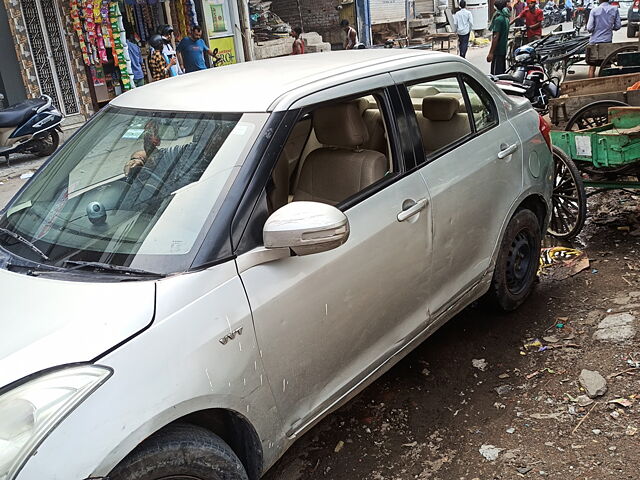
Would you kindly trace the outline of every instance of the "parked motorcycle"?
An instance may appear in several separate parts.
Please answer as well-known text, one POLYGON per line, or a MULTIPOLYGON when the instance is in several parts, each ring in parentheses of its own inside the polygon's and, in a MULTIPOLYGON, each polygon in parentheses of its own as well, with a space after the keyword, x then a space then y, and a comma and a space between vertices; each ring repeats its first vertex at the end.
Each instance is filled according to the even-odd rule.
POLYGON ((518 48, 514 51, 513 63, 507 73, 491 77, 498 87, 507 94, 526 97, 541 115, 548 113, 549 98, 556 98, 560 95, 559 80, 548 76, 543 66, 544 59, 537 54, 535 46, 543 45, 547 38, 518 48))
POLYGON ((591 3, 587 0, 577 0, 575 8, 573 15, 573 28, 579 32, 582 29, 586 27, 590 14, 591 8, 591 3))
POLYGON ((542 26, 545 27, 558 24, 563 22, 566 14, 564 10, 559 9, 557 5, 552 2, 548 2, 543 9, 543 21, 542 26))
POLYGON ((40 98, 27 100, 4 109, 0 109, 0 157, 4 157, 8 165, 10 154, 19 153, 31 153, 41 157, 51 155, 58 146, 60 126, 63 116, 52 104, 52 98, 43 94, 40 98))

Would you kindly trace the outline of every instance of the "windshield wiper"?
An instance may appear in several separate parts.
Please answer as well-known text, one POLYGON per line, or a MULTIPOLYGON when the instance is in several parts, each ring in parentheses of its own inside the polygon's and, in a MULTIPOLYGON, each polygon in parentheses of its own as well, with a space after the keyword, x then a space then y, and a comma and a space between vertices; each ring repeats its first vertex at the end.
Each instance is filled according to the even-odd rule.
POLYGON ((69 271, 83 269, 92 269, 111 272, 126 273, 145 276, 160 277, 164 277, 164 274, 123 266, 114 265, 100 262, 65 260, 62 265, 75 265, 66 269, 69 271))
POLYGON ((0 232, 5 234, 17 240, 22 243, 28 247, 33 251, 37 253, 45 260, 49 260, 49 257, 31 242, 20 235, 12 231, 2 227, 0 227, 0 232))

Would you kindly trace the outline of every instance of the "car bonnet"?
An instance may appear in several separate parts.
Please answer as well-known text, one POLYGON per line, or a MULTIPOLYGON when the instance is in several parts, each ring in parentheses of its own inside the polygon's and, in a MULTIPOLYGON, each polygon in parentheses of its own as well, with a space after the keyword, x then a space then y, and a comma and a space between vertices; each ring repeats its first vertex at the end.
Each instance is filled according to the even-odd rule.
POLYGON ((80 362, 89 362, 148 326, 153 321, 155 301, 155 281, 103 283, 73 282, 41 278, 0 270, 0 388, 25 376, 56 366, 80 362))

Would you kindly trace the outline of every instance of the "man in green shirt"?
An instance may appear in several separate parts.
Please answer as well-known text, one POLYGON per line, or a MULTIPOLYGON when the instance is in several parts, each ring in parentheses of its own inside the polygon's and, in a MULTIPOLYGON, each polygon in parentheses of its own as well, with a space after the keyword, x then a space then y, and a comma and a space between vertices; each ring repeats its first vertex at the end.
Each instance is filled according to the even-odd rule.
POLYGON ((510 11, 507 7, 507 0, 495 0, 494 6, 495 12, 490 24, 489 29, 492 33, 492 39, 489 53, 486 61, 491 63, 491 75, 497 75, 505 73, 506 69, 506 57, 510 17, 510 11))

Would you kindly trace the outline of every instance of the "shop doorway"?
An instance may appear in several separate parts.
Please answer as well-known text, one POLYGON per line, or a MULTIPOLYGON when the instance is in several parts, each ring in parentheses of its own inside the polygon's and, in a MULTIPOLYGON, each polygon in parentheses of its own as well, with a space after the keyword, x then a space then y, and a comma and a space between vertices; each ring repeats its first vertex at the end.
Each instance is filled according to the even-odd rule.
POLYGON ((80 114, 76 88, 71 72, 70 63, 64 38, 60 16, 55 4, 55 0, 21 0, 20 2, 25 22, 39 87, 41 92, 51 97, 57 108, 66 116, 80 114))

